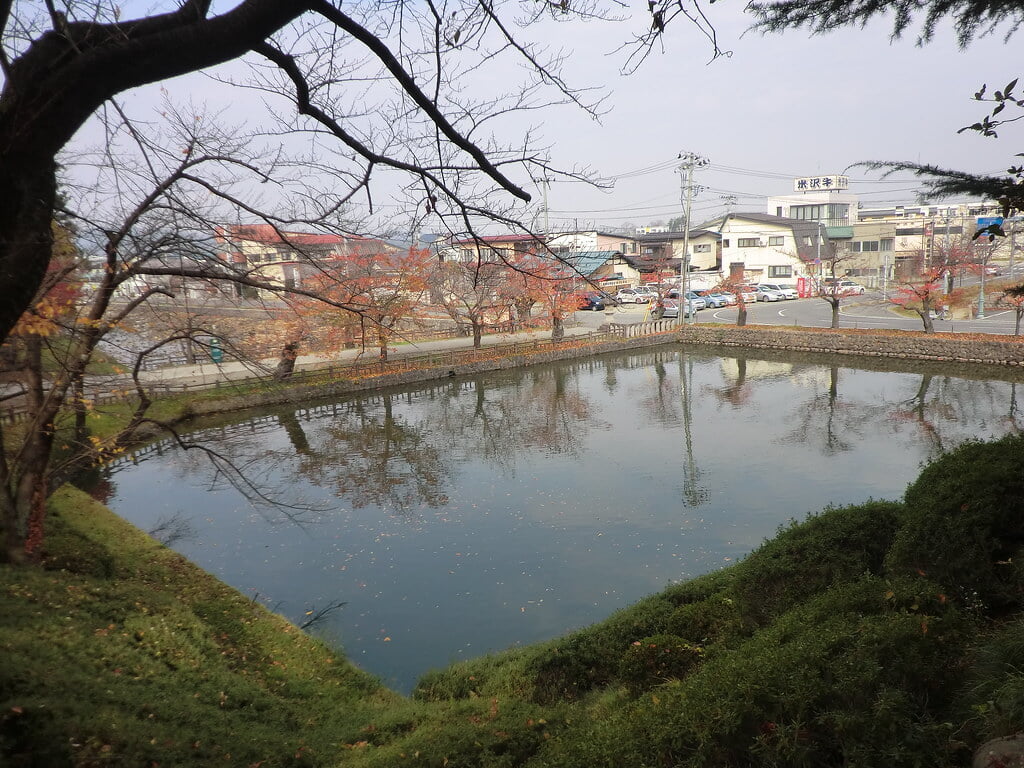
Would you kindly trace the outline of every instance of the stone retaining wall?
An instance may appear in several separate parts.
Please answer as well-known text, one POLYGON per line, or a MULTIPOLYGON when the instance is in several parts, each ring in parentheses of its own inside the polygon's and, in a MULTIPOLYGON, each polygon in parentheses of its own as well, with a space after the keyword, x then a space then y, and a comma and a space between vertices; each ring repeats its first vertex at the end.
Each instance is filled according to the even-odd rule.
POLYGON ((977 334, 930 334, 894 331, 877 332, 849 329, 785 329, 768 326, 744 327, 688 325, 679 330, 678 338, 684 343, 733 347, 762 348, 793 351, 968 363, 1008 366, 1024 366, 1024 340, 1018 337, 984 336, 977 334))
POLYGON ((267 389, 257 393, 238 394, 225 391, 224 398, 205 398, 192 403, 189 416, 200 416, 248 408, 314 400, 391 386, 402 386, 445 378, 518 368, 563 360, 589 357, 602 353, 644 348, 669 343, 678 343, 679 339, 675 332, 658 334, 575 345, 545 347, 529 353, 517 354, 435 368, 413 369, 360 378, 347 378, 342 375, 326 377, 322 383, 290 385, 286 382, 267 385, 267 389))

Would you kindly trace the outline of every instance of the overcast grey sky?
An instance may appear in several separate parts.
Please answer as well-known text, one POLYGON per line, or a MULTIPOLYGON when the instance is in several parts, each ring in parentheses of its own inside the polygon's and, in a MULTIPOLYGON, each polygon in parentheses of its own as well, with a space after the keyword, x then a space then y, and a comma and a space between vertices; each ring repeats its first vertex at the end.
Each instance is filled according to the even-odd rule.
MULTIPOLYGON (((891 22, 881 20, 869 26, 811 38, 802 30, 779 35, 743 34, 750 21, 739 4, 726 1, 710 6, 707 13, 718 30, 720 46, 733 54, 706 64, 699 38, 683 29, 674 30, 664 53, 653 54, 638 73, 626 79, 618 75, 612 59, 598 55, 598 47, 611 48, 613 40, 578 42, 569 69, 603 82, 612 90, 611 111, 597 127, 572 118, 551 127, 560 158, 582 162, 590 159, 605 175, 616 176, 669 162, 684 150, 704 155, 712 165, 696 174, 696 183, 709 188, 694 199, 694 222, 721 212, 724 194, 738 197, 736 210, 764 210, 766 196, 792 193, 792 177, 835 173, 863 160, 909 160, 973 171, 996 172, 1007 168, 1018 149, 1011 126, 997 140, 957 130, 980 119, 990 108, 971 97, 983 82, 999 88, 1018 75, 1000 38, 986 38, 961 52, 948 30, 924 47, 917 47, 913 36, 890 43, 891 22)), ((579 185, 553 184, 549 200, 552 222, 580 219, 604 226, 678 216, 680 205, 680 176, 669 169, 619 179, 612 193, 589 192, 579 185)), ((879 174, 851 168, 851 191, 861 194, 865 206, 913 200, 917 182, 907 177, 879 181, 879 174)))
MULTIPOLYGON (((545 24, 531 28, 530 34, 566 51, 564 77, 572 86, 604 88, 606 112, 598 123, 576 108, 558 107, 499 123, 512 140, 529 125, 537 127, 557 166, 587 166, 616 184, 605 192, 580 183, 554 182, 549 189, 549 216, 552 229, 579 226, 604 228, 666 220, 681 213, 680 177, 673 162, 680 152, 696 152, 711 162, 695 179, 704 188, 693 202, 694 224, 723 212, 727 194, 737 198, 733 210, 764 211, 766 196, 791 193, 793 177, 837 173, 863 160, 911 160, 971 171, 998 172, 1008 167, 1017 148, 1011 125, 999 141, 956 130, 981 118, 988 110, 970 97, 983 82, 999 88, 1017 75, 1001 37, 987 37, 961 52, 948 29, 925 47, 916 47, 914 28, 904 39, 890 42, 891 20, 881 19, 868 26, 811 38, 804 30, 769 36, 746 32, 752 20, 738 0, 721 0, 705 9, 717 33, 719 46, 732 54, 709 62, 711 46, 692 26, 677 20, 638 71, 626 77, 621 72, 625 56, 619 49, 630 28, 641 30, 647 26, 646 0, 629 0, 637 9, 632 23, 545 24)), ((226 88, 202 74, 166 83, 167 91, 179 102, 190 98, 232 108, 226 114, 244 121, 255 96, 226 88)), ((909 178, 883 180, 861 169, 850 169, 851 192, 859 193, 865 206, 913 201, 918 184, 909 178)), ((124 98, 129 101, 158 103, 156 87, 124 98)), ((128 0, 126 16, 147 12, 150 6, 128 0)), ((533 187, 537 220, 542 195, 533 187)), ((493 78, 478 85, 483 99, 493 78)))

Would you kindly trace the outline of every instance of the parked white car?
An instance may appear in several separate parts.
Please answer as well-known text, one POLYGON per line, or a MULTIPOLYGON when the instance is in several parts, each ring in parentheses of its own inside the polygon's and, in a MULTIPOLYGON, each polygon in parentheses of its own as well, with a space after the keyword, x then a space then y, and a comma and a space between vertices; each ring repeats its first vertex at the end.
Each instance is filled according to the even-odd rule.
POLYGON ((621 304, 632 303, 649 303, 650 297, 645 293, 638 293, 636 289, 629 288, 625 288, 618 291, 615 296, 616 300, 621 304))
POLYGON ((793 300, 798 298, 798 294, 796 290, 789 286, 781 284, 761 283, 758 287, 763 286, 768 289, 776 291, 782 294, 784 299, 793 300))
POLYGON ((653 287, 647 286, 639 286, 633 289, 638 296, 643 297, 644 301, 649 302, 657 300, 659 295, 657 291, 653 287))
POLYGON ((827 295, 845 296, 852 295, 860 295, 865 293, 865 287, 849 279, 838 279, 826 278, 822 287, 822 292, 827 295))
POLYGON ((838 283, 838 292, 842 295, 860 295, 864 294, 866 290, 864 286, 850 280, 843 280, 838 283))

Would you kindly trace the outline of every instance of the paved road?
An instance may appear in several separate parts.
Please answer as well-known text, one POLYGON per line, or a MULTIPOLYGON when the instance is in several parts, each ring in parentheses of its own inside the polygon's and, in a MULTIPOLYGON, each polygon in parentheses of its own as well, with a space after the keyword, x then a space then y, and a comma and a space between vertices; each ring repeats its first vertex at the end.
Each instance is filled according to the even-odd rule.
MULTIPOLYGON (((142 381, 154 383, 176 383, 191 386, 270 375, 277 360, 265 360, 258 363, 231 362, 218 365, 213 363, 167 367, 141 373, 142 381)), ((831 323, 831 306, 819 297, 792 301, 748 304, 748 322, 752 324, 829 327, 831 323)), ((842 307, 840 327, 865 329, 880 328, 922 330, 921 320, 901 314, 877 292, 846 300, 842 307)), ((578 311, 566 325, 566 335, 585 335, 607 322, 634 323, 649 319, 649 308, 645 305, 621 305, 602 312, 578 311)), ((989 311, 985 319, 934 320, 936 331, 972 333, 1013 334, 1015 317, 1011 311, 989 311)), ((400 345, 389 357, 395 359, 438 351, 470 348, 473 344, 470 336, 400 345)), ((296 368, 305 369, 358 360, 372 362, 376 360, 376 350, 347 350, 331 357, 299 356, 296 368)), ((550 330, 486 335, 482 340, 485 346, 550 338, 550 330)), ((733 308, 710 309, 698 312, 695 322, 735 323, 737 310, 733 308)), ((93 387, 102 391, 126 386, 125 377, 94 377, 93 387)), ((13 394, 17 391, 12 384, 8 391, 0 387, 0 393, 13 394)), ((17 400, 8 400, 4 405, 11 407, 17 405, 17 400)))
MULTIPOLYGON (((142 372, 139 377, 145 382, 174 382, 191 385, 211 383, 215 381, 235 380, 271 374, 277 363, 276 359, 266 359, 257 363, 228 362, 220 364, 210 363, 169 367, 142 372)), ((472 336, 467 336, 403 344, 395 347, 389 352, 389 359, 393 360, 443 351, 472 348, 472 336)), ((376 348, 368 348, 365 352, 358 349, 343 350, 328 357, 311 355, 300 355, 296 361, 296 368, 300 370, 353 362, 375 363, 378 358, 376 348)), ((482 337, 482 347, 550 339, 550 330, 489 334, 482 337)), ((592 325, 580 322, 569 322, 564 329, 567 336, 584 335, 595 330, 600 323, 592 325)), ((603 323, 604 315, 597 312, 603 323)))
MULTIPOLYGON (((862 296, 846 298, 841 306, 840 328, 923 330, 923 324, 916 315, 910 316, 900 312, 877 292, 870 292, 862 296)), ((785 325, 826 328, 831 326, 831 306, 820 297, 771 303, 760 302, 748 305, 748 324, 785 325)), ((946 332, 1006 334, 1014 334, 1015 317, 1013 311, 988 309, 984 319, 934 320, 935 331, 946 332)), ((645 318, 648 309, 642 305, 622 305, 614 308, 610 315, 614 321, 624 323, 639 322, 645 318)), ((736 323, 736 307, 722 309, 708 309, 697 313, 696 322, 736 323)), ((576 312, 577 322, 595 328, 606 320, 606 312, 576 312)))
MULTIPOLYGON (((217 383, 271 375, 277 363, 277 359, 265 359, 260 361, 212 363, 170 366, 140 372, 140 380, 145 384, 157 385, 164 384, 186 387, 211 386, 217 383)), ((391 360, 428 354, 434 352, 472 348, 472 336, 400 344, 388 353, 391 360)), ((359 349, 341 351, 329 357, 301 355, 297 358, 296 369, 301 370, 353 362, 377 362, 377 349, 369 349, 362 353, 359 349)), ((114 391, 129 390, 133 387, 129 375, 90 376, 86 388, 91 396, 114 391)), ((551 339, 549 330, 484 335, 482 339, 482 347, 551 339)), ((21 385, 0 383, 0 394, 8 397, 0 403, 0 407, 16 411, 23 407, 21 385)), ((596 330, 597 325, 570 321, 565 325, 566 336, 585 335, 596 330)), ((600 320, 604 321, 604 315, 600 313, 600 320)))

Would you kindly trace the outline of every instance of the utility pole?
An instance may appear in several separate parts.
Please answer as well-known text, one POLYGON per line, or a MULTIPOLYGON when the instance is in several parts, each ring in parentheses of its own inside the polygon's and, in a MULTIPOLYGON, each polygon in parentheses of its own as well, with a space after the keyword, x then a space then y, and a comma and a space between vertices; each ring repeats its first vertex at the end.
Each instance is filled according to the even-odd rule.
POLYGON ((982 261, 982 266, 980 278, 979 289, 977 319, 983 319, 986 317, 985 310, 985 286, 988 266, 994 251, 995 241, 993 240, 988 247, 988 254, 982 261))
POLYGON ((695 168, 708 166, 709 160, 691 152, 685 152, 678 155, 681 162, 678 169, 681 175, 681 193, 684 212, 683 251, 680 267, 680 274, 679 323, 682 324, 689 313, 689 323, 695 323, 695 312, 686 313, 687 303, 689 256, 689 236, 692 199, 694 193, 693 176, 695 168))
POLYGON ((545 177, 542 183, 543 201, 544 215, 543 219, 544 233, 546 237, 549 232, 549 208, 548 197, 549 181, 545 177))

